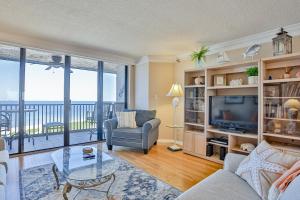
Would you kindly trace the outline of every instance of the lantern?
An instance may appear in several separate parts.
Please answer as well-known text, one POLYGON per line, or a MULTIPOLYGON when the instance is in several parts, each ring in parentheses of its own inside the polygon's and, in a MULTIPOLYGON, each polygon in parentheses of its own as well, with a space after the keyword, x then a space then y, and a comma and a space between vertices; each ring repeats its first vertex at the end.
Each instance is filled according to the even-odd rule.
POLYGON ((281 28, 281 30, 278 34, 277 32, 277 37, 273 38, 273 56, 279 55, 292 53, 292 36, 288 35, 286 31, 285 32, 283 28, 281 28))

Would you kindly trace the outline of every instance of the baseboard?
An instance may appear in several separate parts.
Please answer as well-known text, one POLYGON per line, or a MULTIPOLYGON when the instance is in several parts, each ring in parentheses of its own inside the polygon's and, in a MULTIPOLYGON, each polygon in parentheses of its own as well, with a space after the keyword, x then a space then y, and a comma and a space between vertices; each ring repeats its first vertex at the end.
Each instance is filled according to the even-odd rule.
MULTIPOLYGON (((174 142, 174 140, 170 139, 160 139, 159 138, 158 143, 166 144, 170 144, 174 142)), ((176 141, 176 144, 181 145, 183 145, 183 142, 181 141, 176 141)))

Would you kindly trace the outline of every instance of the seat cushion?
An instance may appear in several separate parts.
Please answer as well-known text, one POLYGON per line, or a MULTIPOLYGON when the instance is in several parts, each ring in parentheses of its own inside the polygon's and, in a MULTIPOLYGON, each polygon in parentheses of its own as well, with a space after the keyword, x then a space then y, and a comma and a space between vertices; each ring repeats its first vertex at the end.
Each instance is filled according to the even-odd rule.
POLYGON ((245 181, 235 174, 229 171, 225 170, 220 170, 205 179, 188 190, 179 196, 177 200, 221 200, 219 199, 226 200, 262 200, 257 194, 245 181))
POLYGON ((113 138, 119 138, 130 139, 141 140, 142 138, 142 128, 140 127, 136 128, 118 128, 113 130, 112 135, 113 138))

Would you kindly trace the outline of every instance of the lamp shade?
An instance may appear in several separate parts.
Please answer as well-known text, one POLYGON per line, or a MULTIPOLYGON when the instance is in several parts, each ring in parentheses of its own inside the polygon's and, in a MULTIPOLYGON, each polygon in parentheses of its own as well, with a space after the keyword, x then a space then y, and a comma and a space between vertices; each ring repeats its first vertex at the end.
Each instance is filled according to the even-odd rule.
POLYGON ((181 85, 177 83, 174 83, 171 88, 167 95, 168 96, 175 97, 179 97, 183 96, 183 91, 181 85))

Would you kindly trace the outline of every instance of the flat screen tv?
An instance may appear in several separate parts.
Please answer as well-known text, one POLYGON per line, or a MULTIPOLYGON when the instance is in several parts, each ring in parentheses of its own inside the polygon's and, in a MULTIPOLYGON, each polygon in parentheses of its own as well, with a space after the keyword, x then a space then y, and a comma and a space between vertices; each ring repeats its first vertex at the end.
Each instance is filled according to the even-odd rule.
POLYGON ((243 133, 257 133, 258 127, 258 96, 210 96, 209 101, 210 106, 209 115, 209 124, 219 129, 229 130, 231 131, 243 133))

